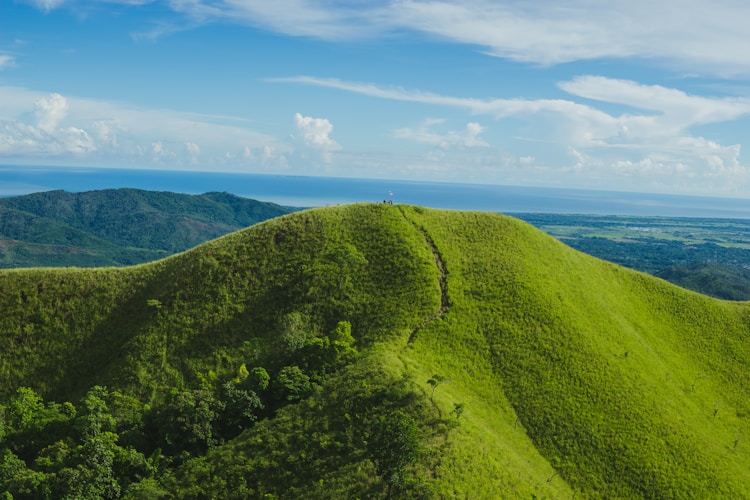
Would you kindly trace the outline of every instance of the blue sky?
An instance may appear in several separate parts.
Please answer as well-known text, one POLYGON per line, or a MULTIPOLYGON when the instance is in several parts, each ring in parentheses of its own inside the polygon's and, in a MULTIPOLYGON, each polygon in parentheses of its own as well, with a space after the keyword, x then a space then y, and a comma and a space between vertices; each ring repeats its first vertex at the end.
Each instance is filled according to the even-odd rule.
POLYGON ((750 140, 750 4, 736 0, 566 1, 308 0, 0 0, 0 163, 22 165, 96 166, 426 180, 750 197, 750 163, 741 150, 750 140))

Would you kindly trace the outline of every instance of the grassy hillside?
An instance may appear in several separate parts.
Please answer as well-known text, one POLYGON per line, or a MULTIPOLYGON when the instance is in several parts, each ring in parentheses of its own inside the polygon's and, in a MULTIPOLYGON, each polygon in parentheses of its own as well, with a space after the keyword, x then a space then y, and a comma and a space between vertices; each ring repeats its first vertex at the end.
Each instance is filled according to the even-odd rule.
POLYGON ((457 498, 600 498, 750 497, 749 401, 750 369, 748 305, 711 299, 575 251, 521 221, 494 214, 443 211, 380 204, 310 210, 270 220, 161 261, 129 268, 17 270, 0 272, 0 403, 7 407, 0 431, 0 485, 19 498, 78 494, 91 497, 270 498, 438 497, 457 498), (82 473, 96 456, 109 457, 95 479, 82 473))
POLYGON ((292 209, 274 204, 247 199, 224 193, 208 193, 201 195, 189 195, 166 192, 155 192, 132 189, 111 189, 78 193, 51 191, 0 199, 0 267, 8 268, 50 266, 86 266, 130 265, 158 259, 267 219, 290 213, 292 209))

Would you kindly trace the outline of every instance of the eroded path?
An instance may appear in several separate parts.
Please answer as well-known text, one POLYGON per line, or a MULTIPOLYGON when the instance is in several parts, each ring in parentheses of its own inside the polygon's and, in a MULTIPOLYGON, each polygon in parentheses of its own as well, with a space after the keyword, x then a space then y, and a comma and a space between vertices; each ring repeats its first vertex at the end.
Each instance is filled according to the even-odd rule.
POLYGON ((436 319, 443 316, 450 308, 451 304, 448 293, 448 282, 447 278, 448 274, 444 259, 434 241, 424 228, 417 225, 405 212, 401 206, 399 208, 404 217, 415 229, 421 233, 428 247, 433 254, 436 267, 439 273, 438 277, 441 297, 441 302, 439 307, 419 325, 412 330, 408 339, 407 344, 413 343, 419 331, 436 319))

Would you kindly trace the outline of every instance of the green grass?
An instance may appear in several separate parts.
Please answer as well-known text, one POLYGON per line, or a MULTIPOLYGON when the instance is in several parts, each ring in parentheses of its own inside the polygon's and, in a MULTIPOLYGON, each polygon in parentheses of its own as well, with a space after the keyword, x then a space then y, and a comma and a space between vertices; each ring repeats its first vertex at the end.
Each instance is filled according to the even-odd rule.
POLYGON ((313 392, 302 401, 280 407, 237 436, 155 478, 163 490, 189 499, 203 496, 345 498, 386 496, 385 478, 378 478, 369 447, 379 420, 397 411, 416 421, 422 452, 396 493, 408 497, 469 498, 740 498, 750 496, 750 402, 750 310, 747 303, 725 302, 683 290, 661 280, 579 253, 521 221, 496 214, 432 210, 415 207, 362 204, 304 211, 268 221, 158 262, 122 269, 41 269, 0 272, 0 402, 10 400, 18 386, 30 386, 52 401, 77 400, 95 383, 132 395, 158 409, 172 389, 194 390, 209 381, 233 378, 241 364, 266 367, 272 378, 291 358, 303 366, 311 360, 288 357, 284 341, 299 330, 309 338, 325 336, 340 321, 349 321, 361 355, 346 366, 315 377, 313 392), (436 374, 443 379, 434 389, 426 382, 436 374), (458 417, 453 411, 458 403, 464 410, 458 417))
POLYGON ((693 496, 697 491, 747 494, 750 478, 747 473, 748 449, 733 443, 747 431, 748 352, 747 343, 747 305, 721 302, 680 290, 654 278, 599 261, 567 248, 541 233, 505 218, 474 214, 429 213, 418 218, 444 253, 449 271, 450 295, 456 304, 448 314, 456 324, 431 336, 425 330, 415 347, 434 363, 428 370, 436 370, 450 353, 463 363, 446 375, 465 384, 452 398, 468 399, 478 379, 498 378, 492 389, 501 389, 536 448, 575 492, 597 496, 693 496), (441 357, 434 354, 437 349, 446 349, 441 357), (476 369, 481 375, 460 373, 476 369), (460 341, 452 335, 461 331, 460 341))

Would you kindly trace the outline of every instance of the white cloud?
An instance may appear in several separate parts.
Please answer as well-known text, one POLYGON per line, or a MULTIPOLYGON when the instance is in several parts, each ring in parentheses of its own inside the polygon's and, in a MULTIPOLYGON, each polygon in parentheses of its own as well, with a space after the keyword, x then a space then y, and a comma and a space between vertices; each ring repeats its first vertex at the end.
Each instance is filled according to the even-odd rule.
POLYGON ((347 39, 363 37, 363 32, 372 32, 376 30, 376 9, 372 8, 375 2, 362 1, 354 2, 329 2, 323 3, 307 0, 276 0, 271 2, 260 0, 172 0, 169 5, 176 11, 187 15, 195 21, 203 22, 218 19, 264 28, 276 32, 296 36, 308 36, 329 39, 347 39))
MULTIPOLYGON (((750 113, 750 99, 737 97, 729 98, 720 98, 689 95, 682 91, 657 85, 645 85, 626 80, 614 79, 598 76, 582 76, 567 82, 558 83, 559 87, 572 95, 607 102, 621 104, 635 108, 660 112, 657 127, 664 129, 675 127, 683 129, 695 125, 729 121, 750 113)), ((625 115, 621 120, 623 125, 628 127, 630 121, 637 125, 638 120, 643 121, 643 117, 633 117, 625 115)))
POLYGON ((567 82, 559 82, 559 87, 574 96, 630 106, 637 109, 632 113, 615 116, 594 107, 566 99, 481 99, 446 96, 427 92, 330 79, 301 76, 297 77, 273 79, 268 81, 308 84, 336 89, 384 99, 463 109, 473 114, 484 114, 499 119, 511 117, 529 117, 534 115, 555 116, 557 121, 565 123, 568 139, 580 146, 600 146, 613 143, 626 143, 635 139, 675 136, 693 126, 733 120, 750 114, 750 98, 720 98, 692 96, 679 90, 653 85, 643 85, 636 82, 596 76, 583 76, 567 82), (638 109, 650 111, 644 114, 638 109))
POLYGON ((88 154, 96 150, 95 142, 85 130, 74 126, 64 127, 59 126, 67 115, 68 107, 66 99, 59 94, 52 93, 47 96, 36 99, 33 105, 36 124, 19 121, 0 121, 0 155, 35 155, 45 157, 49 157, 69 155, 78 156, 88 154))
POLYGON ((75 127, 68 127, 55 130, 54 134, 49 134, 43 130, 32 125, 26 125, 22 123, 0 123, 0 156, 26 155, 36 157, 54 157, 70 155, 78 156, 87 154, 96 151, 95 143, 86 131, 75 127))
POLYGON ((304 116, 297 112, 294 117, 294 126, 292 137, 298 149, 297 153, 304 158, 311 156, 319 157, 325 163, 330 163, 332 158, 331 153, 341 149, 340 145, 329 136, 333 130, 333 126, 329 120, 324 118, 316 118, 304 116))
POLYGON ((144 109, 117 103, 46 93, 15 87, 0 87, 0 159, 22 160, 26 158, 36 161, 40 158, 55 158, 55 163, 65 163, 67 159, 78 164, 92 163, 125 166, 153 161, 164 167, 195 164, 196 157, 200 155, 202 164, 233 170, 255 166, 264 169, 275 168, 275 162, 285 165, 284 155, 293 148, 280 140, 247 128, 247 121, 231 117, 202 115, 155 109, 144 109), (275 158, 257 158, 255 163, 246 159, 235 163, 226 157, 226 151, 241 153, 245 147, 261 150, 265 146, 271 146, 275 158), (194 137, 201 137, 200 146, 195 143, 194 137))
POLYGON ((481 99, 446 96, 428 92, 409 90, 399 87, 383 87, 372 84, 352 82, 329 78, 321 78, 306 76, 283 78, 269 78, 268 82, 295 83, 304 84, 337 89, 378 98, 400 101, 453 107, 463 109, 475 114, 486 114, 498 118, 503 118, 527 113, 554 112, 585 117, 592 120, 607 121, 612 120, 607 114, 588 106, 576 103, 572 101, 559 99, 539 99, 535 100, 521 99, 481 99))
POLYGON ((57 135, 58 139, 64 146, 64 152, 69 152, 78 155, 84 154, 96 151, 97 148, 94 141, 88 133, 82 129, 74 127, 69 127, 59 130, 57 135))
POLYGON ((66 0, 26 0, 26 3, 29 3, 39 9, 48 12, 59 7, 60 7, 66 3, 66 0))
POLYGON ((189 141, 185 143, 185 147, 189 155, 194 157, 200 155, 200 149, 199 145, 193 142, 189 141))
POLYGON ((15 60, 12 56, 5 54, 0 54, 0 70, 11 67, 15 65, 15 60))
MULTIPOLYGON (((498 128, 507 127, 506 118, 521 119, 526 137, 515 137, 510 145, 520 152, 516 161, 498 163, 497 168, 514 174, 517 168, 528 170, 526 179, 547 182, 569 176, 568 184, 638 190, 649 188, 667 190, 672 176, 672 183, 678 190, 700 193, 708 184, 714 190, 737 193, 739 185, 749 190, 750 170, 740 162, 740 144, 722 144, 715 139, 695 134, 696 128, 745 119, 750 115, 750 99, 700 96, 691 95, 678 89, 595 76, 582 76, 558 85, 571 95, 569 99, 481 99, 446 96, 427 92, 330 79, 300 77, 276 80, 322 86, 379 98, 423 105, 439 106, 461 109, 473 115, 488 115, 500 121, 498 128), (599 108, 596 101, 609 105, 614 104, 625 106, 628 111, 614 114, 599 108), (518 147, 524 143, 539 146, 524 151, 518 147), (563 159, 566 151, 573 162, 566 164, 563 159), (591 104, 583 104, 582 99, 595 101, 591 104)), ((419 127, 399 129, 394 133, 396 137, 433 145, 440 150, 487 143, 480 126, 473 121, 464 131, 440 131, 441 120, 428 120, 419 127)), ((431 161, 448 161, 446 155, 432 154, 431 161)), ((465 156, 464 171, 475 168, 465 156)), ((489 143, 492 154, 500 152, 498 147, 489 143)))
POLYGON ((60 121, 64 119, 68 110, 68 105, 66 100, 61 94, 53 93, 47 97, 40 99, 35 102, 35 112, 38 122, 38 127, 42 130, 48 133, 53 133, 60 121))
MULTIPOLYGON (((166 4, 183 19, 161 19, 151 36, 159 36, 217 21, 250 26, 288 35, 320 38, 337 41, 418 33, 476 47, 491 55, 516 61, 547 65, 583 60, 610 58, 635 58, 665 61, 684 71, 720 75, 750 74, 750 53, 747 49, 747 21, 750 17, 750 3, 733 0, 617 0, 605 1, 580 0, 523 2, 512 0, 361 0, 353 2, 331 0, 323 2, 312 0, 171 0, 166 4)), ((26 0, 39 9, 47 11, 64 6, 73 9, 85 9, 90 3, 84 0, 26 0)), ((106 2, 135 6, 153 2, 149 0, 106 0, 106 2)))
POLYGON ((100 120, 92 123, 92 129, 97 143, 103 146, 111 147, 113 149, 118 147, 118 135, 123 132, 121 126, 114 120, 100 120))
POLYGON ((450 131, 443 133, 436 132, 432 127, 442 124, 444 120, 427 119, 419 128, 402 128, 394 131, 394 136, 398 138, 412 140, 434 146, 444 150, 459 148, 465 148, 488 147, 489 145, 484 140, 479 137, 485 129, 479 123, 473 122, 467 123, 464 130, 460 131, 450 131))
MULTIPOLYGON (((605 1, 580 0, 523 2, 511 0, 359 0, 354 2, 302 0, 171 0, 166 4, 183 19, 160 20, 152 36, 158 36, 216 21, 246 25, 288 35, 344 41, 366 37, 400 36, 413 32, 473 46, 489 54, 516 61, 547 65, 583 60, 610 58, 636 58, 669 62, 684 71, 712 74, 750 74, 750 53, 747 48, 747 21, 750 17, 750 3, 733 0, 619 0, 605 1)), ((47 11, 60 7, 85 8, 89 2, 81 0, 27 0, 39 9, 47 11)), ((148 0, 106 0, 110 3, 133 5, 152 3, 148 0)))

